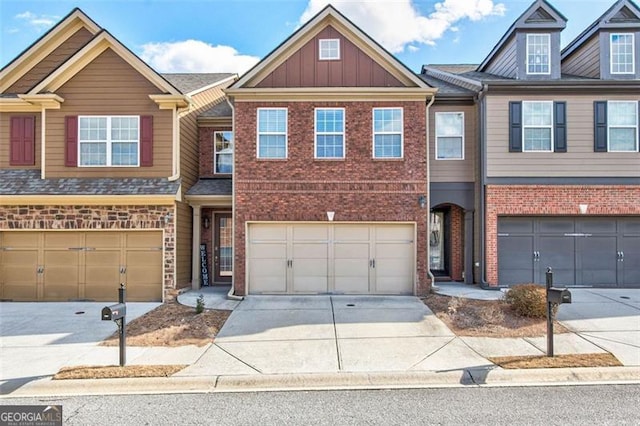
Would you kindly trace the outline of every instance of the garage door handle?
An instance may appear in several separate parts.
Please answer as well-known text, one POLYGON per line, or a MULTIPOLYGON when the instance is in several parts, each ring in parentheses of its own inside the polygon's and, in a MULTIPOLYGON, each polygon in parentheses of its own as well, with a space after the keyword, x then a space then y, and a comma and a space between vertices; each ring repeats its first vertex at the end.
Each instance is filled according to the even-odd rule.
POLYGON ((373 260, 370 260, 369 264, 371 268, 375 268, 375 259, 371 259, 373 260))

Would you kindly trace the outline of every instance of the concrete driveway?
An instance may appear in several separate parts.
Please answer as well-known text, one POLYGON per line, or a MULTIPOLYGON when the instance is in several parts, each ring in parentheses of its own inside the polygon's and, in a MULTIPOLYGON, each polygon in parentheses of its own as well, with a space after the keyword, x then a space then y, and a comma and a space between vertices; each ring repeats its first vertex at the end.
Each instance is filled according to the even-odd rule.
POLYGON ((355 372, 428 371, 486 366, 492 365, 461 341, 416 297, 318 296, 248 296, 234 311, 205 355, 194 365, 182 371, 177 375, 257 374, 355 372))
MULTIPOLYGON (((8 383, 12 381, 11 388, 39 377, 54 374, 63 366, 80 365, 97 365, 118 364, 118 347, 97 347, 99 343, 118 329, 113 321, 101 321, 101 310, 106 303, 84 302, 69 302, 17 303, 1 302, 0 310, 0 394, 4 394, 8 383)), ((132 320, 157 307, 159 303, 127 303, 127 321, 132 320)), ((128 359, 134 359, 143 348, 129 348, 127 352, 128 359)))
POLYGON ((626 366, 640 366, 640 289, 595 289, 571 288, 572 303, 561 305, 556 318, 568 328, 582 338, 603 349, 612 353, 626 366))

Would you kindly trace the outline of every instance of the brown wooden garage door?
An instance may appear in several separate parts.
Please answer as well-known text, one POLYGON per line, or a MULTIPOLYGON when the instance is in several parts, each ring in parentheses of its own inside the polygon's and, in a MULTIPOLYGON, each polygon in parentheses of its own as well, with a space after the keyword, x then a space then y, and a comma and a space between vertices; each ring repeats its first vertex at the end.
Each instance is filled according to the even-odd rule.
POLYGON ((162 301, 162 233, 158 231, 128 232, 95 231, 87 232, 57 231, 43 232, 0 232, 0 292, 2 299, 18 301, 54 301, 81 300, 112 301, 117 299, 117 290, 121 281, 127 284, 127 301, 162 301))

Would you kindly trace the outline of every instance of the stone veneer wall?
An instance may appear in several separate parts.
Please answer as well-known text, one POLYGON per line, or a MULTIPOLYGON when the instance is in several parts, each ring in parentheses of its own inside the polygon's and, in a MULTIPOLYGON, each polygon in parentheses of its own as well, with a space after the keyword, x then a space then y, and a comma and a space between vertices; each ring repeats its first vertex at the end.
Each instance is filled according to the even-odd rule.
POLYGON ((15 230, 32 230, 36 231, 55 230, 75 230, 80 231, 103 230, 163 230, 164 240, 164 284, 165 301, 175 297, 175 206, 72 206, 50 205, 37 205, 35 206, 0 206, 0 231, 15 230), (164 219, 170 214, 169 221, 164 219))
POLYGON ((579 204, 588 204, 587 216, 607 216, 640 215, 640 185, 488 185, 486 191, 486 239, 485 243, 486 253, 486 281, 493 286, 498 286, 497 231, 497 224, 499 216, 579 216, 579 204))

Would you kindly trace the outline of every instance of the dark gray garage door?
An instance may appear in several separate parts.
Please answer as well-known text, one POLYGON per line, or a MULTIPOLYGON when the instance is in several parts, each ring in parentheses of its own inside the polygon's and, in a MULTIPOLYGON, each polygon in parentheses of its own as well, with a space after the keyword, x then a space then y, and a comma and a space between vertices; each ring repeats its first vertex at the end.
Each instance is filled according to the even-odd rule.
POLYGON ((640 287, 640 218, 582 217, 501 217, 498 221, 498 279, 500 285, 510 285, 520 283, 544 283, 546 268, 551 267, 554 272, 554 284, 571 286, 620 287, 640 287))

